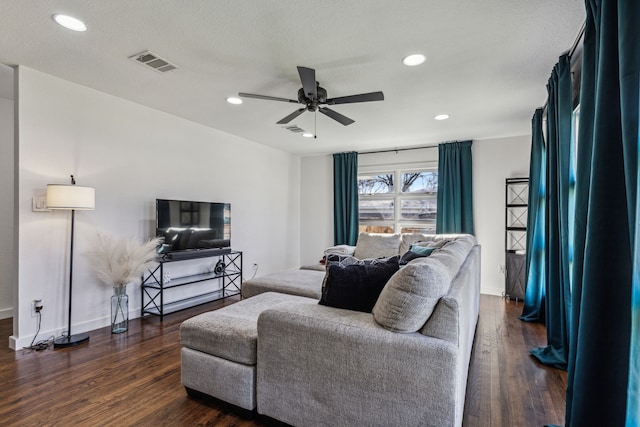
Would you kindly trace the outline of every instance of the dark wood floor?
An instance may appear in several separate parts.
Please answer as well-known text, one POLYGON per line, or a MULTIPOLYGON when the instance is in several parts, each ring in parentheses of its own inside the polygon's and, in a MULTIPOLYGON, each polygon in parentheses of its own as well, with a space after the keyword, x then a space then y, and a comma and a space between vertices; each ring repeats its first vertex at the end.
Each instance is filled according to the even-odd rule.
MULTIPOLYGON (((89 343, 75 348, 39 351, 0 349, 0 426, 211 426, 244 427, 265 425, 262 419, 248 420, 238 416, 223 404, 199 401, 188 397, 180 383, 179 325, 183 320, 200 312, 214 309, 235 301, 229 300, 223 303, 212 303, 167 316, 162 323, 156 317, 131 320, 129 332, 113 336, 107 328, 93 331, 89 343)), ((548 423, 563 425, 566 373, 542 366, 528 355, 528 349, 545 344, 544 328, 537 324, 528 324, 517 320, 522 305, 496 297, 482 295, 480 316, 470 370, 464 419, 464 427, 485 426, 541 426, 548 423)), ((0 337, 11 336, 11 319, 0 320, 0 337)))

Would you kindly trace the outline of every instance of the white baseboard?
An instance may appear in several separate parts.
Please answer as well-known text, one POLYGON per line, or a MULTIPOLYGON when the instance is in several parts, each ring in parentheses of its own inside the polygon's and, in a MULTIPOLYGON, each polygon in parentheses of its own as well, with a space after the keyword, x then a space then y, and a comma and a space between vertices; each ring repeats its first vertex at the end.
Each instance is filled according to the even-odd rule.
MULTIPOLYGON (((110 316, 98 318, 80 324, 72 325, 72 334, 85 333, 90 333, 90 332, 110 325, 110 316)), ((25 347, 29 346, 33 340, 34 336, 32 333, 21 337, 9 336, 9 347, 14 350, 21 350, 25 347)), ((45 331, 40 331, 37 338, 37 341, 43 340, 52 337, 57 337, 61 336, 63 332, 66 332, 66 327, 63 328, 45 331)), ((129 320, 140 317, 140 309, 135 309, 129 311, 129 320)))
POLYGON ((503 296, 504 290, 502 287, 496 288, 491 287, 481 288, 481 294, 499 296, 503 296))
POLYGON ((4 309, 0 309, 0 320, 8 318, 13 317, 13 308, 8 308, 4 309))

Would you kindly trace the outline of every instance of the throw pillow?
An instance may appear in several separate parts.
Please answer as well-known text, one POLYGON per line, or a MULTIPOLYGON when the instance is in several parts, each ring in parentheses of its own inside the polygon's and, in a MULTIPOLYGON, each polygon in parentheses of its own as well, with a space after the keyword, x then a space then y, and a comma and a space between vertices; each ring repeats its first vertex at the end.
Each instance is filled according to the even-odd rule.
POLYGON ((387 259, 376 259, 358 260, 352 257, 338 261, 330 261, 331 255, 327 259, 327 266, 321 298, 318 304, 339 308, 365 312, 371 312, 382 290, 388 281, 399 268, 399 256, 392 257, 387 259))
POLYGON ((439 248, 429 245, 425 246, 417 245, 411 245, 409 249, 409 250, 413 252, 421 255, 428 256, 434 251, 439 248))
POLYGON ((407 265, 392 276, 382 291, 373 309, 374 320, 388 330, 398 332, 409 333, 418 331, 427 322, 440 298, 445 295, 450 285, 451 278, 447 269, 439 262, 431 262, 429 258, 423 258, 407 265))
POLYGON ((399 254, 400 238, 401 238, 400 234, 386 234, 364 233, 360 233, 358 239, 353 256, 359 259, 371 258, 390 257, 399 254))
POLYGON ((401 237, 400 254, 406 253, 409 249, 409 246, 419 241, 430 241, 434 238, 434 234, 414 233, 402 233, 401 237))
MULTIPOLYGON (((325 270, 329 270, 328 269, 330 265, 338 265, 344 267, 351 265, 364 265, 384 263, 391 261, 394 262, 393 258, 397 258, 399 264, 399 257, 397 254, 395 257, 385 258, 375 258, 359 259, 350 255, 346 255, 330 254, 325 257, 325 270)), ((322 290, 324 290, 326 283, 328 275, 326 273, 322 283, 322 290)))
POLYGON ((448 243, 452 242, 452 240, 446 239, 442 239, 440 240, 422 241, 418 241, 413 243, 412 246, 429 247, 435 248, 438 249, 445 247, 448 243))
POLYGON ((391 261, 395 258, 399 259, 399 254, 392 257, 384 258, 370 258, 360 259, 353 256, 347 255, 329 254, 326 258, 326 265, 328 266, 333 264, 337 264, 342 266, 346 266, 356 264, 362 265, 369 264, 376 264, 385 263, 391 261))
POLYGON ((400 266, 404 266, 414 259, 423 257, 427 257, 438 249, 434 247, 422 246, 411 245, 406 253, 402 255, 399 262, 400 266))

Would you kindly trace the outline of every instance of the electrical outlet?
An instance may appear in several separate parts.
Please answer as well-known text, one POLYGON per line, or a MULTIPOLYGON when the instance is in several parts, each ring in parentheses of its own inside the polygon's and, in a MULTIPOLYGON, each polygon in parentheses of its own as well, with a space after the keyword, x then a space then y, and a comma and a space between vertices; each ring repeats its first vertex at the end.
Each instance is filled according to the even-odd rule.
POLYGON ((31 308, 31 317, 37 317, 37 313, 42 311, 43 307, 42 299, 35 299, 32 301, 31 308))

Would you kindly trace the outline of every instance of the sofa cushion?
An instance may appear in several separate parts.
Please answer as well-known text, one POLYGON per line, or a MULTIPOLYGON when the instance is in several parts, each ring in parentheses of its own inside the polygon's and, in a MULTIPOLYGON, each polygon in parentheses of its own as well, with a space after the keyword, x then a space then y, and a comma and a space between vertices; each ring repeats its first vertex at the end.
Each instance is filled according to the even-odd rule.
POLYGON ((452 281, 460 269, 468 254, 476 243, 475 237, 470 235, 445 236, 433 240, 449 240, 447 244, 426 258, 419 258, 410 262, 396 273, 389 281, 381 293, 373 311, 375 320, 384 327, 390 330, 398 332, 414 332, 420 330, 432 314, 439 299, 448 292, 452 281))
POLYGON ((303 265, 298 269, 303 270, 309 270, 325 272, 325 264, 319 262, 315 264, 303 265))
POLYGON ((426 244, 431 244, 435 246, 443 245, 464 235, 458 234, 441 234, 437 235, 435 234, 413 233, 403 233, 401 236, 401 241, 399 249, 399 254, 401 255, 405 253, 409 250, 410 245, 415 244, 423 245, 426 244))
POLYGON ((441 239, 443 240, 418 241, 410 245, 410 250, 413 248, 427 248, 440 249, 444 247, 448 244, 454 240, 441 239))
POLYGON ((434 247, 424 246, 412 245, 408 248, 410 249, 402 255, 399 262, 400 266, 403 266, 407 264, 411 261, 415 259, 428 256, 438 249, 434 247))
POLYGON ((468 235, 463 235, 449 242, 436 252, 431 255, 429 259, 442 263, 447 270, 452 280, 458 272, 462 264, 476 242, 475 237, 468 235))
POLYGON ((295 301, 304 301, 308 298, 278 293, 268 292, 213 311, 200 314, 182 322, 180 329, 180 337, 182 346, 231 361, 248 365, 256 364, 257 321, 258 317, 264 310, 295 301))
POLYGON ((360 259, 371 258, 390 257, 399 254, 399 250, 401 235, 399 234, 386 234, 364 233, 360 233, 358 239, 353 256, 360 259))
POLYGON ((322 296, 318 304, 339 308, 365 312, 370 312, 375 304, 381 291, 389 279, 399 268, 399 256, 383 259, 376 259, 358 260, 353 257, 347 258, 330 256, 327 261, 327 269, 323 285, 322 296))
POLYGON ((415 259, 394 274, 382 291, 373 309, 374 318, 380 325, 389 330, 396 332, 409 333, 419 331, 431 315, 440 298, 447 293, 451 280, 451 276, 445 267, 439 262, 431 262, 431 257, 415 259))
POLYGON ((262 293, 270 291, 319 299, 321 295, 321 288, 323 279, 325 275, 324 268, 320 270, 304 269, 293 269, 277 272, 247 280, 242 283, 242 298, 249 298, 262 293))

